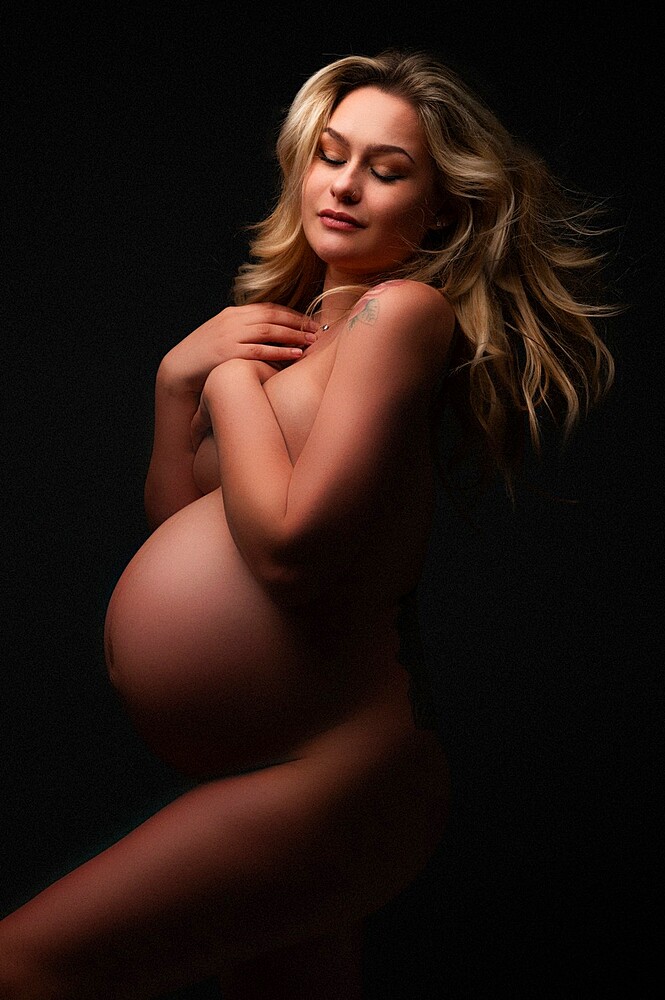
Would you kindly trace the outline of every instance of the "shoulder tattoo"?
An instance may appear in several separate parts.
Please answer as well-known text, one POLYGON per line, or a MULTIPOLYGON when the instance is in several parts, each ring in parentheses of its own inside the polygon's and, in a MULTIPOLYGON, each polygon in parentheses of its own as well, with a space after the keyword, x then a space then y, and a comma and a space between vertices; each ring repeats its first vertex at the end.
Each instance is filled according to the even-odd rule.
POLYGON ((372 326, 377 320, 379 308, 378 297, 390 288, 399 286, 406 283, 405 279, 391 279, 381 283, 373 288, 371 298, 362 297, 356 305, 348 322, 348 329, 351 330, 355 325, 359 321, 372 326))
POLYGON ((353 329, 357 322, 362 322, 368 325, 374 325, 378 316, 379 304, 376 298, 370 298, 364 302, 357 312, 352 314, 348 322, 348 330, 353 329))

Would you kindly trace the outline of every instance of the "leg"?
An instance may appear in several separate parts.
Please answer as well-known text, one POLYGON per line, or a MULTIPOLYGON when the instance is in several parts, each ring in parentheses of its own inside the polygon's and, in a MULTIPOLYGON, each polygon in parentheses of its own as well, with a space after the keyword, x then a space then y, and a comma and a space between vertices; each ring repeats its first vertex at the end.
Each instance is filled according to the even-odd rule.
POLYGON ((66 876, 0 923, 0 977, 20 984, 0 990, 0 998, 15 1000, 140 1000, 237 967, 260 956, 332 934, 373 912, 413 879, 441 836, 445 801, 445 765, 435 737, 395 725, 394 714, 372 710, 313 741, 303 758, 246 775, 209 782, 182 796, 103 853, 66 876))

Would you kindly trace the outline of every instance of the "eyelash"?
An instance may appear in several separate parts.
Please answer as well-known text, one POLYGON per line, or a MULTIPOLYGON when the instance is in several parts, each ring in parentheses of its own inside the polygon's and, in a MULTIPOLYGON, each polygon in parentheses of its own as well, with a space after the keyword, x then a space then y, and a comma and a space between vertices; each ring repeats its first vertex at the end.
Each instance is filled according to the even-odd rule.
MULTIPOLYGON (((397 174, 383 175, 375 171, 374 168, 369 168, 374 177, 383 183, 389 184, 401 179, 404 176, 397 174)), ((329 157, 321 150, 319 150, 317 156, 323 162, 332 166, 342 166, 346 161, 342 160, 336 160, 329 157)))

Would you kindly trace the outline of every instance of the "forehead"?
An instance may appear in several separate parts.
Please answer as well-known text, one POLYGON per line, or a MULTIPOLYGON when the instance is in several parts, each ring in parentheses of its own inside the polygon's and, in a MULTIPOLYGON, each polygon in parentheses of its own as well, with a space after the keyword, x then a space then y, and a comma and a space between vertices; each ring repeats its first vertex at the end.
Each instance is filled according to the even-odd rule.
POLYGON ((405 99, 372 86, 366 86, 352 91, 344 97, 331 116, 328 125, 349 140, 367 145, 392 144, 402 146, 412 154, 422 152, 426 149, 423 131, 415 108, 405 99))

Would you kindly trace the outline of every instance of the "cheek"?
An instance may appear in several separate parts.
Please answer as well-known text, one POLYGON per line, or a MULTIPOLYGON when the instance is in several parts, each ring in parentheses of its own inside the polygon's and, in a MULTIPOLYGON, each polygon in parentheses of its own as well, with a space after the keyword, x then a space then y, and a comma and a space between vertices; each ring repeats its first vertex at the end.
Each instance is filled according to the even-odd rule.
POLYGON ((306 176, 303 182, 301 190, 301 209, 304 210, 308 202, 310 189, 309 176, 306 176))
POLYGON ((387 226, 403 238, 407 238, 411 242, 419 244, 424 236, 427 229, 425 222, 425 213, 423 209, 422 203, 418 202, 406 207, 391 218, 387 220, 387 226))
POLYGON ((300 214, 302 231, 307 242, 312 247, 317 246, 321 236, 321 232, 317 214, 321 201, 321 193, 316 176, 308 175, 303 182, 301 193, 301 209, 300 214))
POLYGON ((310 168, 303 181, 302 187, 301 200, 303 205, 311 203, 320 197, 322 191, 325 187, 326 182, 325 177, 321 172, 317 170, 317 165, 313 164, 310 168))
POLYGON ((302 184, 301 193, 301 208, 304 210, 311 202, 313 194, 313 182, 312 171, 310 167, 310 171, 306 174, 302 184))

